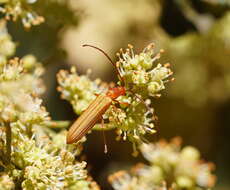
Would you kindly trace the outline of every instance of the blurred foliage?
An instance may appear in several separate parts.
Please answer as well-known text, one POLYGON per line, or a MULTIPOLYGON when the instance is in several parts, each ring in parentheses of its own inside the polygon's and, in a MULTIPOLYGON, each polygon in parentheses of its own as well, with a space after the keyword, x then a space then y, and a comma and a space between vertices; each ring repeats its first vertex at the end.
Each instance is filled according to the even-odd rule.
MULTIPOLYGON (((199 13, 192 5, 191 1, 175 1, 184 16, 196 27, 197 31, 188 32, 178 37, 174 37, 168 34, 161 25, 161 13, 164 2, 158 0, 153 2, 148 0, 142 1, 136 0, 136 3, 117 1, 107 3, 102 0, 98 0, 98 7, 91 6, 90 2, 85 2, 83 7, 87 6, 86 12, 90 12, 88 16, 79 30, 86 30, 87 37, 84 33, 77 34, 87 41, 93 39, 97 40, 100 34, 100 41, 105 49, 110 49, 113 43, 113 48, 120 47, 126 43, 133 42, 138 48, 142 47, 143 42, 154 41, 167 51, 166 59, 173 63, 177 79, 175 83, 172 87, 172 91, 169 95, 183 99, 191 106, 202 106, 208 102, 222 102, 228 100, 230 87, 229 84, 229 68, 227 64, 230 60, 229 46, 230 42, 229 25, 229 15, 227 11, 222 18, 218 19, 214 18, 212 13, 199 13), (106 19, 99 19, 102 15, 97 12, 110 11, 108 10, 113 9, 106 19), (106 30, 102 30, 102 25, 107 26, 108 22, 115 22, 111 27, 106 27, 106 30), (140 14, 138 13, 145 10, 147 15, 140 14), (128 7, 128 8, 119 9, 119 6, 128 7), (137 4, 141 6, 131 7, 137 4), (89 31, 94 31, 89 35, 89 31), (185 84, 188 88, 184 88, 185 84)), ((101 57, 94 56, 94 65, 89 66, 97 70, 98 66, 95 62, 102 62, 101 57)), ((69 52, 71 58, 72 51, 76 52, 75 46, 71 43, 73 39, 70 36, 69 52)), ((74 53, 77 60, 83 60, 84 65, 85 58, 78 54, 74 53)), ((90 60, 90 55, 87 59, 90 60)), ((76 35, 72 36, 78 38, 76 35)))
POLYGON ((140 147, 141 151, 144 156, 151 164, 147 165, 140 163, 133 167, 130 172, 128 171, 119 171, 109 177, 109 180, 115 190, 139 190, 143 189, 148 190, 160 190, 164 189, 175 190, 200 190, 209 189, 213 187, 215 183, 215 176, 211 173, 214 167, 212 163, 206 163, 200 160, 200 154, 198 150, 191 146, 187 146, 181 149, 181 139, 177 137, 168 142, 163 139, 154 144, 144 144, 140 147))

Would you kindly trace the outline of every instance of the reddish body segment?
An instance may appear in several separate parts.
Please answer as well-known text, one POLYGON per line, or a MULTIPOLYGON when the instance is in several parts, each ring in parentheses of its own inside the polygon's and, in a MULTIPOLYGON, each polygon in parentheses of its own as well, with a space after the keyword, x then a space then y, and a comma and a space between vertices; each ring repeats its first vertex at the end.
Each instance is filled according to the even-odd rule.
POLYGON ((124 87, 114 87, 116 88, 112 88, 105 94, 107 95, 99 95, 88 107, 82 114, 73 124, 70 128, 67 135, 67 144, 71 144, 76 142, 80 140, 83 136, 85 136, 90 129, 101 119, 102 119, 102 115, 104 114, 111 104, 113 100, 120 96, 125 95, 126 91, 124 87))

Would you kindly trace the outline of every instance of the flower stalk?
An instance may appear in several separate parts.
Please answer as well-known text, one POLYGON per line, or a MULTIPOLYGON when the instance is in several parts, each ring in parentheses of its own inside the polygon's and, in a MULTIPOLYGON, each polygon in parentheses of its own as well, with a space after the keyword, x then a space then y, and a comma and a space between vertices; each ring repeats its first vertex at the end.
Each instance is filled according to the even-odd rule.
POLYGON ((9 162, 10 164, 11 158, 11 145, 12 141, 11 137, 12 139, 12 134, 11 127, 9 122, 5 122, 4 125, 5 123, 6 131, 6 154, 7 160, 6 158, 7 162, 9 162))

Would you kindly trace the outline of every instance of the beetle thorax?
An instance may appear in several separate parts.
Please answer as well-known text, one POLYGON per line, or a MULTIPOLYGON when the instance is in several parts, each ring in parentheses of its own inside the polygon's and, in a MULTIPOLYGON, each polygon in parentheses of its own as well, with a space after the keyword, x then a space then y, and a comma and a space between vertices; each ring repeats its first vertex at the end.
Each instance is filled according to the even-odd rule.
POLYGON ((125 95, 126 91, 124 87, 113 87, 115 88, 110 88, 106 94, 108 96, 112 99, 115 99, 120 96, 125 95))

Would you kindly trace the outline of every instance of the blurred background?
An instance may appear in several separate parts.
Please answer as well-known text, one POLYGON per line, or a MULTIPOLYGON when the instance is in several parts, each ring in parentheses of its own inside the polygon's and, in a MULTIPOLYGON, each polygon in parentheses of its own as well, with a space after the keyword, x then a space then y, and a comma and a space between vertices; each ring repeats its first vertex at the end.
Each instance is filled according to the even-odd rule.
MULTIPOLYGON (((102 48, 116 61, 115 53, 121 48, 126 48, 128 43, 133 44, 138 53, 148 44, 154 41, 157 49, 164 48, 165 52, 161 59, 162 63, 170 62, 176 80, 168 85, 161 98, 154 101, 154 106, 159 120, 157 124, 158 131, 157 135, 153 135, 148 139, 153 142, 162 138, 170 139, 175 136, 182 136, 185 145, 193 145, 201 151, 203 158, 216 164, 216 173, 218 177, 218 182, 215 189, 222 190, 230 190, 230 0, 111 0, 70 0, 59 3, 49 1, 37 4, 40 15, 45 15, 46 22, 40 26, 34 27, 26 32, 20 24, 9 23, 9 31, 14 41, 18 42, 17 55, 22 56, 29 53, 33 54, 44 63, 46 70, 45 78, 47 89, 44 99, 44 103, 54 120, 74 120, 76 117, 69 103, 60 99, 60 95, 56 90, 56 73, 61 69, 68 69, 71 65, 75 65, 80 73, 85 73, 88 68, 92 70, 92 79, 99 78, 105 81, 116 81, 117 77, 113 69, 104 56, 94 50, 81 47, 85 42, 102 48)), ((113 131, 106 133, 109 151, 107 155, 103 153, 103 140, 101 132, 96 131, 88 136, 88 140, 84 146, 84 156, 88 163, 89 172, 104 189, 109 189, 106 176, 113 171, 126 168, 144 159, 140 156, 136 158, 131 156, 133 146, 128 142, 117 142, 113 131)))

